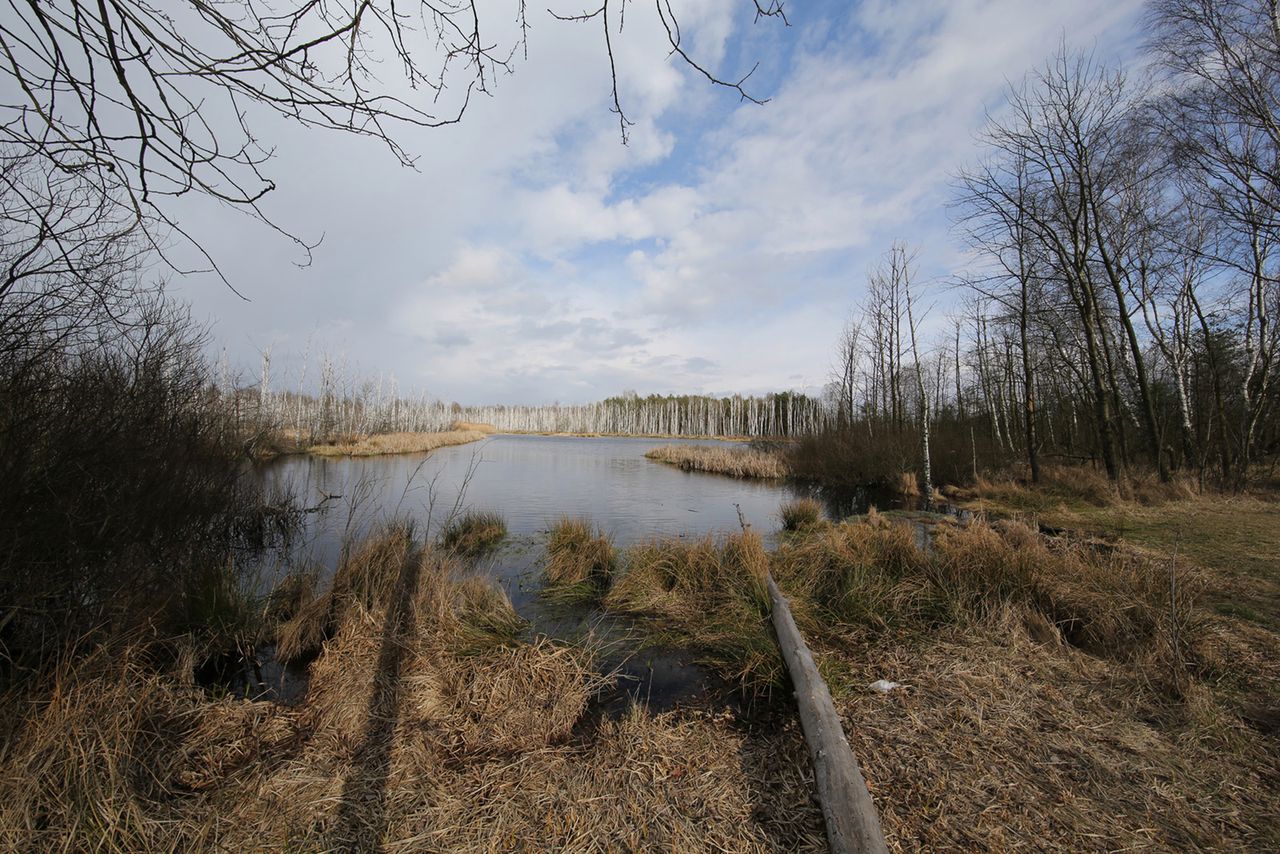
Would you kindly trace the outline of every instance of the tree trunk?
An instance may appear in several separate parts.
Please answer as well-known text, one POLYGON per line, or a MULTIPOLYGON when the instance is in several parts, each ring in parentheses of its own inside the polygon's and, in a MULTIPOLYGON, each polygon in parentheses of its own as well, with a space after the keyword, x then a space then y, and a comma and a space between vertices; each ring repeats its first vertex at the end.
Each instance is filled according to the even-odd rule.
POLYGON ((794 687, 802 726, 814 768, 818 797, 825 823, 829 845, 833 854, 888 854, 875 806, 844 732, 829 691, 792 617, 787 601, 770 575, 766 580, 772 604, 772 619, 780 648, 794 687))

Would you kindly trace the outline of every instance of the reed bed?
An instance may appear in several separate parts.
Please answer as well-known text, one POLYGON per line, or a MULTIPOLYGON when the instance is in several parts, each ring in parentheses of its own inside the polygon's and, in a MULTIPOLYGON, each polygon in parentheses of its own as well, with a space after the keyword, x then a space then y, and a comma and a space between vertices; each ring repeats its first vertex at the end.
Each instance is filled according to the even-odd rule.
POLYGON ((696 445, 669 445, 653 448, 645 454, 646 458, 674 465, 685 471, 696 471, 719 474, 742 478, 783 478, 789 474, 789 468, 782 456, 778 453, 746 447, 735 447, 696 445))
POLYGON ((448 523, 440 535, 440 544, 445 548, 469 557, 475 557, 496 546, 506 537, 507 527, 504 519, 497 511, 475 510, 467 510, 448 523))
POLYGON ((308 448, 309 453, 322 456, 370 456, 394 454, 426 453, 442 447, 466 444, 483 439, 492 432, 478 429, 458 429, 439 432, 401 433, 376 434, 349 439, 313 445, 308 448))

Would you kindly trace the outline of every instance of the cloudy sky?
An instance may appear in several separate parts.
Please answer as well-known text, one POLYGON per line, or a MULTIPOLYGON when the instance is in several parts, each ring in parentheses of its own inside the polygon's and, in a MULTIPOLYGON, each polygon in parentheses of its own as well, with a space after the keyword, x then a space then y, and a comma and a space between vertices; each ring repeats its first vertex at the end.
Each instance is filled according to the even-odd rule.
MULTIPOLYGON (((257 132, 276 147, 268 173, 279 186, 264 205, 272 219, 306 240, 323 239, 308 267, 298 247, 237 212, 194 201, 178 211, 183 226, 200 237, 246 302, 212 276, 177 277, 171 285, 212 328, 232 365, 252 375, 262 350, 271 348, 274 385, 296 385, 322 350, 346 365, 347 376, 395 376, 400 388, 465 403, 583 402, 622 392, 757 393, 791 388, 817 393, 827 378, 835 338, 871 267, 896 238, 918 249, 921 277, 940 281, 963 265, 963 248, 950 229, 946 211, 951 175, 978 154, 974 136, 1001 106, 1004 87, 1047 59, 1063 39, 1107 62, 1127 62, 1141 49, 1141 6, 1139 0, 920 0, 786 4, 791 26, 752 20, 750 3, 681 0, 672 4, 699 60, 729 78, 760 64, 748 88, 770 102, 757 107, 707 83, 667 54, 656 14, 646 3, 628 4, 625 31, 615 43, 623 104, 635 124, 624 148, 610 104, 608 69, 599 27, 555 22, 541 5, 530 9, 528 56, 471 107, 459 126, 396 132, 418 163, 409 171, 374 142, 262 120, 257 132)), ((934 297, 934 317, 946 312, 946 293, 934 297)))

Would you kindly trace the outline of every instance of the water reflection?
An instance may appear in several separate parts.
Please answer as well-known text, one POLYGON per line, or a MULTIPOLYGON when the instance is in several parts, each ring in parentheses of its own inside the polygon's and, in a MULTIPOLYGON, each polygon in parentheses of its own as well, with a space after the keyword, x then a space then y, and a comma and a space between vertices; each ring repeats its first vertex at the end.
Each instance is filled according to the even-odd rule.
POLYGON ((725 444, 715 441, 498 435, 476 444, 439 449, 428 455, 402 455, 360 458, 286 457, 260 467, 258 475, 268 489, 291 492, 303 506, 317 510, 306 517, 301 556, 329 569, 336 565, 343 543, 360 537, 381 521, 397 516, 414 520, 425 535, 435 535, 443 521, 460 506, 491 509, 501 512, 513 537, 543 533, 561 515, 585 516, 624 546, 657 536, 694 536, 739 530, 736 504, 749 524, 764 533, 777 529, 778 506, 805 490, 778 482, 750 481, 681 470, 643 458, 647 449, 677 441, 696 444, 725 444))

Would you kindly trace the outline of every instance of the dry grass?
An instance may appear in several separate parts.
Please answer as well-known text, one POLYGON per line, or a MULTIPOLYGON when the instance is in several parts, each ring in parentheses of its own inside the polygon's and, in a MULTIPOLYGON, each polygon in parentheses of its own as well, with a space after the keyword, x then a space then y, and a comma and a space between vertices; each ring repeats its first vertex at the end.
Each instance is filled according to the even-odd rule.
POLYGON ((426 453, 441 447, 465 444, 481 440, 492 432, 476 429, 457 429, 441 432, 380 434, 310 446, 308 453, 323 456, 370 456, 392 454, 426 453))
POLYGON ((189 663, 161 669, 141 646, 106 650, 75 670, 57 674, 38 695, 4 697, 5 736, 0 761, 0 848, 17 851, 360 850, 410 851, 615 850, 823 851, 821 820, 810 800, 801 742, 793 730, 751 736, 728 717, 651 715, 638 710, 578 734, 591 698, 602 684, 589 651, 547 641, 472 643, 511 608, 499 591, 473 578, 460 578, 450 561, 387 537, 365 551, 367 563, 400 566, 395 585, 384 591, 371 571, 374 605, 352 598, 312 668, 307 696, 296 710, 269 703, 210 699, 189 682, 189 663))
POLYGON ((473 431, 491 434, 497 432, 497 428, 492 424, 481 422, 473 422, 461 420, 454 420, 449 427, 449 431, 473 431))
POLYGON ((507 535, 507 526, 502 516, 494 511, 468 510, 451 521, 440 534, 440 542, 443 547, 469 557, 475 557, 499 544, 507 535))
POLYGON ((562 517, 550 529, 547 546, 548 560, 544 571, 546 582, 544 593, 550 597, 565 600, 577 600, 595 598, 608 586, 616 569, 617 559, 611 540, 602 532, 594 529, 589 519, 562 517))
POLYGON ((769 621, 770 607, 765 581, 769 559, 759 535, 749 533, 731 536, 719 543, 709 537, 699 540, 674 539, 655 541, 630 548, 625 557, 625 571, 616 581, 603 602, 609 611, 648 616, 660 642, 697 649, 705 661, 750 692, 765 693, 782 684, 785 675, 769 621))
POLYGON ((871 513, 865 520, 820 528, 789 539, 771 556, 742 559, 755 549, 744 539, 723 547, 710 540, 653 542, 628 551, 627 569, 606 598, 608 608, 645 615, 658 640, 691 646, 724 672, 759 686, 765 673, 751 639, 758 625, 765 645, 771 641, 749 567, 767 563, 787 596, 842 712, 848 735, 876 798, 892 851, 1275 850, 1280 837, 1272 805, 1280 794, 1275 686, 1280 683, 1280 636, 1217 618, 1196 603, 1206 578, 1184 566, 1171 601, 1168 562, 1141 551, 1082 540, 1043 537, 1022 524, 932 519, 926 534, 916 525, 871 513), (1242 702, 1229 688, 1242 671, 1251 671, 1252 706, 1242 702), (883 677, 908 686, 883 697, 866 688, 883 677))
POLYGON ((1280 787, 1274 743, 1217 710, 1206 684, 1177 704, 1152 696, 1142 676, 1126 665, 1092 657, 1069 646, 1038 639, 1021 609, 1010 607, 982 626, 942 631, 924 643, 887 636, 860 654, 825 652, 819 663, 852 687, 838 702, 847 734, 872 788, 892 850, 905 851, 1276 851, 1280 837, 1273 809, 1280 787), (882 697, 864 686, 881 677, 904 682, 908 687, 882 697))
POLYGON ((744 478, 783 478, 789 474, 789 469, 783 457, 779 454, 746 447, 735 447, 696 445, 662 445, 649 451, 644 455, 649 459, 674 465, 685 471, 698 471, 744 478))
POLYGON ((814 530, 821 526, 824 520, 824 512, 821 503, 812 498, 802 497, 785 503, 780 507, 779 515, 783 530, 790 532, 804 532, 814 530))
POLYGON ((925 631, 952 624, 981 625, 1010 605, 1023 608, 1064 640, 1093 654, 1123 661, 1157 650, 1177 632, 1183 645, 1193 639, 1195 627, 1190 608, 1195 591, 1186 579, 1177 601, 1170 605, 1168 567, 1132 551, 1045 538, 1016 521, 997 524, 938 522, 933 533, 920 533, 912 525, 873 515, 865 521, 838 525, 781 547, 773 559, 775 577, 794 602, 803 624, 819 635, 843 631, 844 626, 925 631))
POLYGON ((1001 508, 1022 511, 1044 511, 1064 507, 1102 507, 1129 504, 1156 506, 1167 502, 1193 498, 1197 493, 1195 482, 1188 476, 1175 476, 1170 482, 1162 483, 1151 473, 1132 473, 1115 483, 1111 482, 1102 470, 1087 466, 1043 466, 1040 484, 1035 484, 1010 476, 995 478, 979 478, 971 488, 948 490, 975 509, 1001 508))
POLYGON ((334 574, 328 590, 299 604, 291 617, 278 628, 276 654, 281 661, 292 664, 306 663, 318 654, 324 641, 331 637, 346 613, 353 607, 371 608, 385 604, 406 566, 425 558, 411 526, 396 524, 373 536, 345 555, 334 574))
POLYGON ((1280 793, 1280 769, 1265 682, 1280 676, 1280 637, 1241 634, 1195 604, 1195 591, 1206 582, 1195 572, 1180 572, 1176 600, 1170 601, 1168 563, 1129 549, 1043 537, 1018 523, 939 523, 926 549, 911 526, 874 517, 868 522, 836 526, 778 550, 774 573, 791 599, 844 715, 847 733, 872 787, 893 850, 1134 850, 1274 850, 1280 836, 1270 805, 1280 793), (1257 673, 1263 713, 1255 716, 1227 690, 1232 660, 1257 673), (882 677, 908 685, 888 696, 874 695, 865 686, 882 677))

